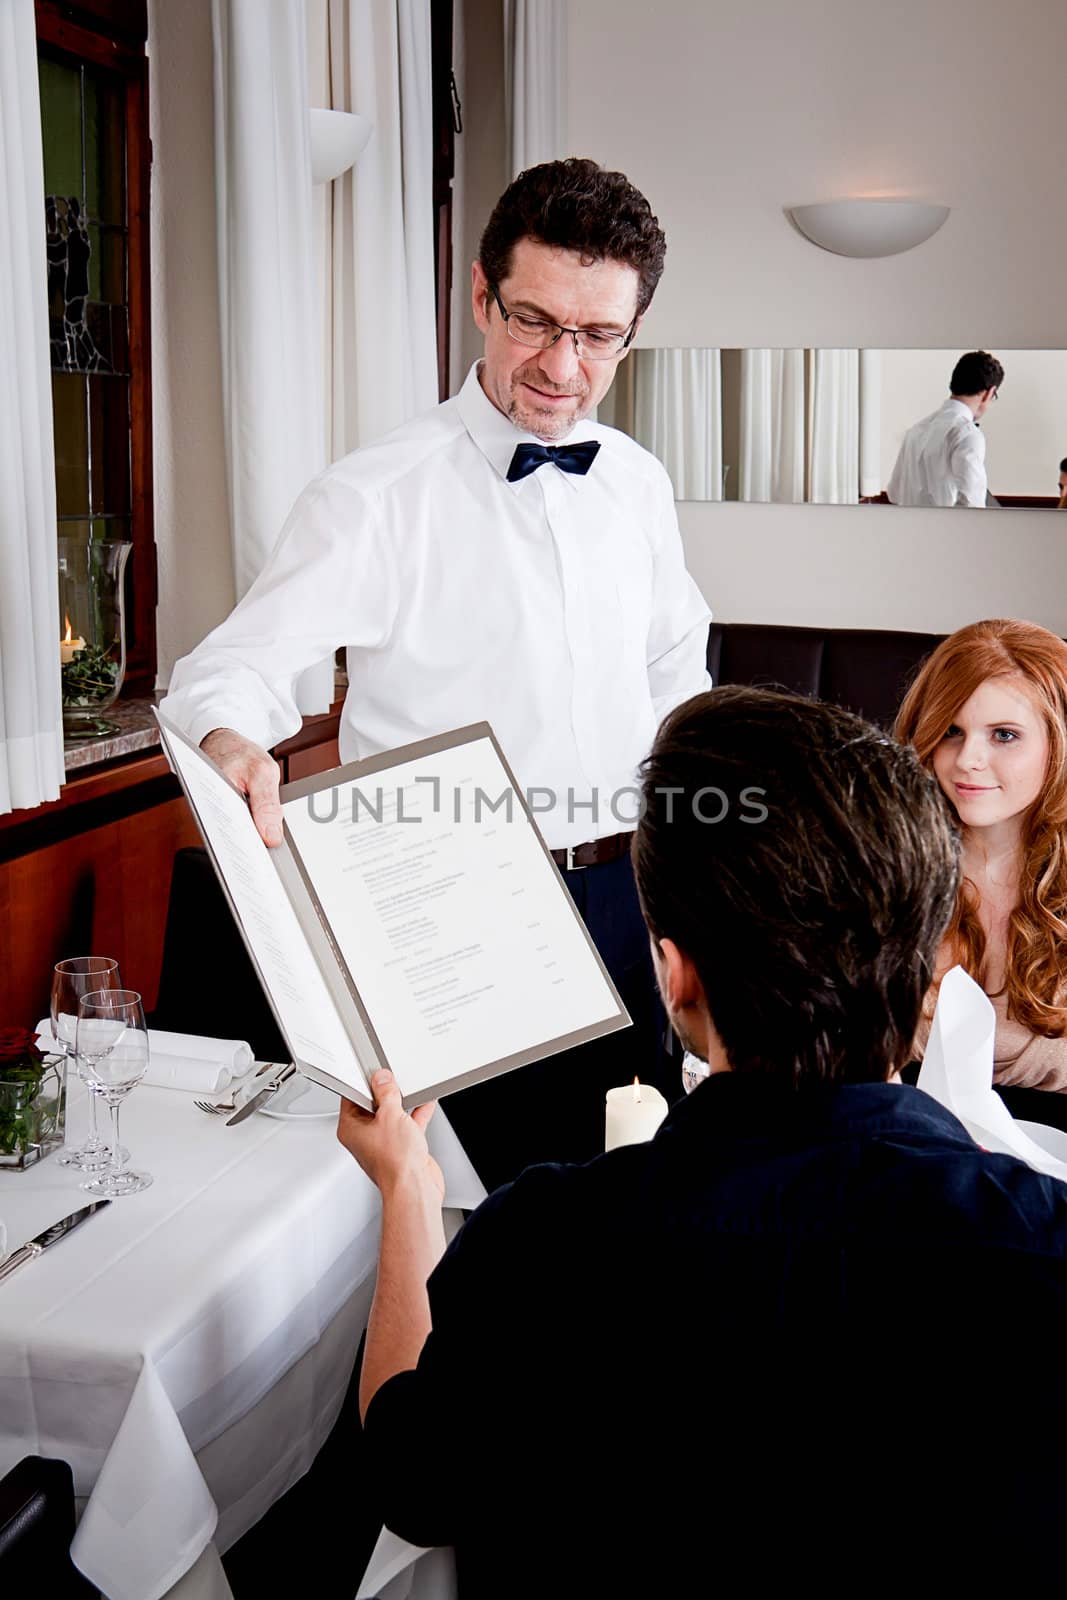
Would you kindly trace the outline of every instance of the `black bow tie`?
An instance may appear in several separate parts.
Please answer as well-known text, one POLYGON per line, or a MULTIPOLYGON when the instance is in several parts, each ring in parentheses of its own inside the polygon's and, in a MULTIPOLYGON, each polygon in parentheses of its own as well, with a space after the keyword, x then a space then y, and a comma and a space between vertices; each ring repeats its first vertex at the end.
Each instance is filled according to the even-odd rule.
POLYGON ((589 441, 562 446, 546 446, 538 444, 521 444, 516 447, 507 472, 507 482, 519 481, 535 471, 545 462, 553 462, 565 472, 584 475, 588 472, 600 447, 599 441, 589 441))

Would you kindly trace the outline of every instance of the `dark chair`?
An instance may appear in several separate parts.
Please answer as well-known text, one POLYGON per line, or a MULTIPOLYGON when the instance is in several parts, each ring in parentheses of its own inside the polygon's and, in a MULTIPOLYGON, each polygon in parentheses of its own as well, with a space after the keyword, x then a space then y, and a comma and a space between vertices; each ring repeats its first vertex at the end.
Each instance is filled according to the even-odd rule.
POLYGON ((889 630, 819 628, 778 624, 711 623, 706 661, 714 683, 780 687, 840 705, 886 728, 891 726, 905 691, 919 664, 941 640, 941 635, 889 630))
POLYGON ((188 847, 178 851, 174 859, 157 1004, 149 1022, 156 1028, 205 1036, 247 1039, 257 1060, 289 1060, 288 1052, 205 848, 188 847))
POLYGON ((46 1600, 91 1600, 99 1595, 97 1589, 71 1564, 69 1550, 76 1526, 72 1470, 65 1461, 28 1455, 0 1481, 0 1593, 48 1596, 46 1600))

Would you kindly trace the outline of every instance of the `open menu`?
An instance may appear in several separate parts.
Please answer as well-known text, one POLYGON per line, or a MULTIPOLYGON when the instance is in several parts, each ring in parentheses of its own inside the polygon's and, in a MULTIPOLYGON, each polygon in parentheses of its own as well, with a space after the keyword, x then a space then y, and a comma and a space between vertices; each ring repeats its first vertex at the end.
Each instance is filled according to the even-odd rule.
POLYGON ((184 790, 292 1058, 308 1077, 372 1110, 369 1076, 382 1065, 391 1068, 408 1108, 629 1025, 629 1019, 487 723, 476 724, 282 787, 283 843, 273 850, 263 846, 245 799, 204 754, 163 717, 158 717, 165 751, 184 790))

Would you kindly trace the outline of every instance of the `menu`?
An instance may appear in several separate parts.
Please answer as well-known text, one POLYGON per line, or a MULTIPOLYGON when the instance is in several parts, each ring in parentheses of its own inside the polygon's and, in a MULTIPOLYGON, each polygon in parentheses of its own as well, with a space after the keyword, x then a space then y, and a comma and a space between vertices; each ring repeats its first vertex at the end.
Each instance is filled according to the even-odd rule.
POLYGON ((487 723, 479 723, 282 787, 283 843, 273 850, 263 846, 244 798, 203 753, 160 717, 164 747, 190 802, 244 940, 294 1061, 307 1076, 371 1109, 368 1078, 380 1065, 391 1068, 408 1108, 621 1028, 630 1021, 487 723))

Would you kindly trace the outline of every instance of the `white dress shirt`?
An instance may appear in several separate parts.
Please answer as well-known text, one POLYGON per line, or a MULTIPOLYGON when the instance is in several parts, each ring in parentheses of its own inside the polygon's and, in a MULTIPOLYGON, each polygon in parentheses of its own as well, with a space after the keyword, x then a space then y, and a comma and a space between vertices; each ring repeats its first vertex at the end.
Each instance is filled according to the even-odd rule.
POLYGON ((888 499, 896 505, 986 508, 987 478, 985 463, 986 442, 970 408, 962 401, 950 398, 935 412, 916 423, 906 433, 887 488, 888 499))
POLYGON ((269 747, 301 726, 293 688, 300 671, 345 644, 350 682, 338 736, 345 763, 480 720, 489 721, 553 849, 616 833, 635 823, 637 770, 664 715, 709 684, 705 663, 709 611, 684 562, 670 480, 660 463, 626 435, 590 421, 578 424, 569 442, 595 438, 602 447, 585 477, 546 464, 514 484, 506 476, 515 447, 536 437, 518 429, 486 398, 473 367, 459 395, 328 468, 301 493, 262 576, 226 620, 176 666, 163 711, 196 742, 216 727, 230 727, 269 747))

